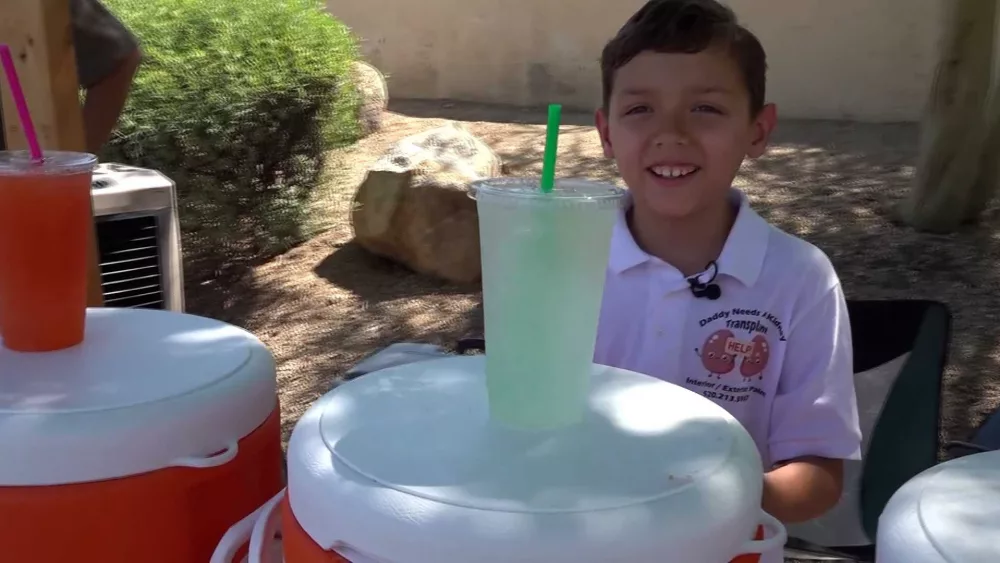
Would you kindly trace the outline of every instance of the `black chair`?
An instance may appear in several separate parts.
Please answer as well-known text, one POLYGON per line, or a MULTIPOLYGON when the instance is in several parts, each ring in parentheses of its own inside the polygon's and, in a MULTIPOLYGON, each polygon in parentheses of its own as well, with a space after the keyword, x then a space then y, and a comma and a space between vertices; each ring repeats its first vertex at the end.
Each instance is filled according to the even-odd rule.
POLYGON ((950 339, 951 315, 945 304, 929 301, 901 300, 897 301, 849 301, 848 305, 854 346, 854 368, 858 392, 859 411, 862 415, 862 432, 867 444, 862 461, 849 472, 855 481, 849 483, 845 475, 845 491, 859 496, 852 504, 858 506, 857 523, 869 540, 863 545, 818 544, 796 536, 795 532, 822 524, 823 518, 805 525, 790 526, 786 555, 807 560, 814 555, 866 562, 874 561, 874 540, 877 536, 878 519, 891 496, 905 483, 918 474, 938 463, 940 414, 942 381, 950 339), (880 387, 884 392, 868 392, 880 387))

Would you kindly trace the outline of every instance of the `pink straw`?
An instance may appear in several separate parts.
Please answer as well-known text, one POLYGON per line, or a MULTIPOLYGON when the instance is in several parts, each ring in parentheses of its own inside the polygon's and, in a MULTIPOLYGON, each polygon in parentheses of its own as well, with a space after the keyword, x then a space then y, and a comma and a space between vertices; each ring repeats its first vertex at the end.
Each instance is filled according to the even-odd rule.
POLYGON ((29 112, 28 107, 14 64, 10 48, 5 44, 0 44, 0 58, 19 116, 23 131, 29 146, 31 158, 36 161, 42 161, 43 155, 33 123, 29 112))

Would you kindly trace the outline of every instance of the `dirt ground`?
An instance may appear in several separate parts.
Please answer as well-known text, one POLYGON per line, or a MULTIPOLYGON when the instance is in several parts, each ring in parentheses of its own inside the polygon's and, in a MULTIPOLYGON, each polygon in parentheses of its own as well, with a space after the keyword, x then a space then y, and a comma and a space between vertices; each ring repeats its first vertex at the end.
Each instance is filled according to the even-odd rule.
MULTIPOLYGON (((947 236, 921 234, 893 222, 892 209, 904 197, 912 179, 918 129, 912 124, 864 124, 823 121, 783 121, 768 156, 745 168, 738 181, 760 213, 777 225, 816 244, 832 258, 850 299, 930 298, 947 302, 955 316, 951 360, 946 376, 943 433, 947 439, 964 437, 1000 400, 1000 291, 1000 223, 993 208, 981 225, 947 236)), ((262 266, 241 283, 190 297, 190 310, 245 326, 265 341, 277 358, 286 433, 313 400, 334 386, 343 372, 363 357, 395 341, 420 341, 451 345, 460 337, 481 331, 479 287, 460 287, 441 283, 369 255, 352 243, 349 217, 352 195, 367 168, 389 145, 404 136, 453 120, 460 121, 497 151, 513 176, 540 172, 545 114, 541 111, 458 103, 394 101, 379 133, 334 156, 330 168, 336 179, 317 201, 329 231, 262 266)), ((559 174, 614 179, 614 167, 603 158, 588 114, 565 114, 559 154, 559 174)))

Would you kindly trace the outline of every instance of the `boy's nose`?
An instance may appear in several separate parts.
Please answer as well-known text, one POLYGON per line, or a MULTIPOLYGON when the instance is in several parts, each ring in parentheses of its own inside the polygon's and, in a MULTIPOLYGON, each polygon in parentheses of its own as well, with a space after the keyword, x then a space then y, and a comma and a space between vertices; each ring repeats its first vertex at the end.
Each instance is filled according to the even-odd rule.
POLYGON ((657 147, 668 146, 683 146, 689 144, 689 138, 686 134, 679 132, 661 132, 656 137, 654 141, 657 147))
POLYGON ((683 119, 677 116, 671 115, 662 117, 659 123, 654 141, 657 146, 686 145, 689 141, 689 137, 683 119))

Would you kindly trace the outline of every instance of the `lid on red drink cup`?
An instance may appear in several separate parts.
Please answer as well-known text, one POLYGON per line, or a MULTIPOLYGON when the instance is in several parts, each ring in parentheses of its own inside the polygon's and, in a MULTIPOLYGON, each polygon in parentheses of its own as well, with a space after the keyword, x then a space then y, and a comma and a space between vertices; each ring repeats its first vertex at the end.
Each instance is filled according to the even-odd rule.
POLYGON ((96 166, 98 161, 96 156, 90 153, 66 151, 44 151, 42 161, 33 160, 28 151, 0 151, 0 174, 72 174, 92 171, 96 166))

